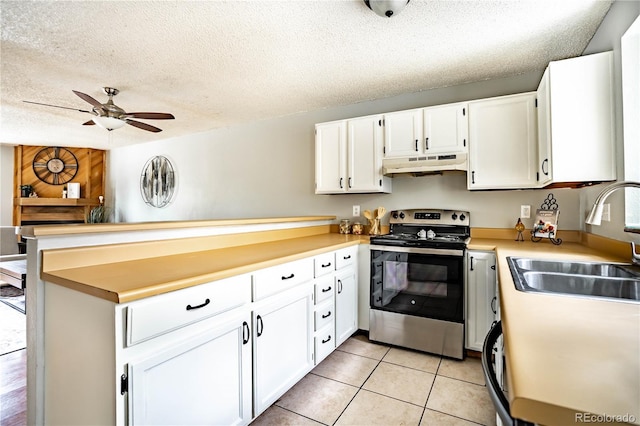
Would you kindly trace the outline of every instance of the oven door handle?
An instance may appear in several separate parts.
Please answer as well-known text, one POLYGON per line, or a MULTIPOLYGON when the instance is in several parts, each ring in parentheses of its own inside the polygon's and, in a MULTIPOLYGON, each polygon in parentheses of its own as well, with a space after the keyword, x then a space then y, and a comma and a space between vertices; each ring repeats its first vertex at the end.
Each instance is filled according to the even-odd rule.
POLYGON ((375 245, 370 245, 370 250, 375 250, 392 252, 409 253, 421 254, 438 255, 460 256, 464 256, 464 250, 460 249, 439 249, 433 248, 411 247, 389 246, 379 245, 375 245))

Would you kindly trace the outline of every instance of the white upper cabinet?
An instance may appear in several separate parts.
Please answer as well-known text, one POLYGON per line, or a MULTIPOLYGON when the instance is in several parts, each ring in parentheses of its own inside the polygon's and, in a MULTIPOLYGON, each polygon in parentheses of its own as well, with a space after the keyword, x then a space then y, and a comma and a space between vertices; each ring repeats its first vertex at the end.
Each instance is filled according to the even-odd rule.
POLYGON ((498 189, 533 188, 537 186, 536 176, 537 152, 537 124, 535 103, 536 92, 505 96, 469 102, 469 152, 468 189, 498 189))
POLYGON ((467 104, 463 103, 427 108, 424 109, 424 125, 425 151, 427 154, 434 153, 451 153, 466 152, 468 135, 467 104))
POLYGON ((382 115, 377 115, 333 122, 316 124, 316 194, 361 193, 391 192, 391 179, 382 175, 383 136, 382 115))
POLYGON ((545 72, 537 91, 538 103, 538 122, 539 144, 537 172, 539 178, 538 187, 553 183, 594 182, 615 180, 615 141, 613 79, 613 51, 551 62, 545 72))
POLYGON ((389 113, 384 115, 384 158, 390 158, 410 157, 424 153, 423 134, 423 108, 389 113))
POLYGON ((467 152, 468 124, 466 113, 467 103, 459 103, 390 113, 384 115, 385 135, 385 158, 400 158, 421 156, 433 154, 467 152))

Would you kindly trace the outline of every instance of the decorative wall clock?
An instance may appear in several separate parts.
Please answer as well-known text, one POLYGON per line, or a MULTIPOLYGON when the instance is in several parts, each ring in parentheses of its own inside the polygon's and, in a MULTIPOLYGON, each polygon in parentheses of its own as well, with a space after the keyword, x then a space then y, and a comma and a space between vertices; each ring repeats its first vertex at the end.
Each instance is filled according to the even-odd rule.
POLYGON ((147 161, 141 173, 140 186, 142 196, 144 201, 149 205, 159 208, 164 207, 170 203, 174 195, 175 181, 174 169, 170 161, 165 156, 156 156, 147 161))
POLYGON ((43 182, 54 185, 62 185, 72 180, 76 175, 78 171, 78 161, 75 155, 68 149, 60 147, 48 147, 39 151, 34 157, 32 165, 35 175, 43 182))

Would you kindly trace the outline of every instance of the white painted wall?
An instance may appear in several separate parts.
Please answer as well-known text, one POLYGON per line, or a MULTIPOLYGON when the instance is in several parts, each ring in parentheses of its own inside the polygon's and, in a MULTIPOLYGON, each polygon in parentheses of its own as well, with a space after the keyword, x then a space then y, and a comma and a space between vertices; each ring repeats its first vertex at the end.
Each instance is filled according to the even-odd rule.
POLYGON ((15 232, 12 226, 13 202, 13 178, 14 156, 14 147, 9 145, 0 145, 0 255, 8 255, 18 253, 18 247, 15 232))
MULTIPOLYGON (((464 174, 417 177, 397 177, 393 179, 393 193, 376 195, 314 195, 314 123, 420 107, 536 90, 542 71, 536 72, 499 80, 486 81, 404 95, 386 99, 311 112, 183 137, 112 149, 109 154, 108 203, 116 207, 118 220, 127 222, 327 214, 336 215, 340 218, 351 218, 351 206, 357 203, 363 210, 385 205, 387 210, 424 207, 461 209, 470 210, 472 227, 508 228, 515 225, 522 203, 537 208, 551 191, 555 195, 561 210, 559 229, 580 230, 590 204, 601 188, 575 190, 571 189, 467 192, 464 174), (139 178, 144 162, 156 155, 164 155, 172 161, 177 173, 177 191, 172 203, 161 210, 144 205, 139 190, 139 178)), ((614 49, 615 33, 622 34, 626 28, 622 16, 637 7, 638 2, 616 2, 602 25, 602 35, 596 34, 590 46, 598 44, 598 51, 614 49)), ((622 233, 621 209, 612 197, 613 223, 593 232, 623 240, 630 240, 630 235, 622 233)), ((531 218, 524 223, 531 226, 531 218)), ((622 153, 618 161, 622 165, 622 153)))

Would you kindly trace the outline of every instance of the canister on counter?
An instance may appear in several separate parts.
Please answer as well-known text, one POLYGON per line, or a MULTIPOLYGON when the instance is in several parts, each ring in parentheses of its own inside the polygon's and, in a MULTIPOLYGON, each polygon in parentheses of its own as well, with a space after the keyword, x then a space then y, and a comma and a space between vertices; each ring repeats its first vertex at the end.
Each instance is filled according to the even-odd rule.
POLYGON ((342 219, 340 222, 339 229, 339 233, 342 234, 350 234, 351 232, 350 220, 348 219, 342 219))
POLYGON ((363 233, 363 226, 361 223, 357 222, 355 222, 352 226, 352 233, 355 235, 362 235, 363 233))

